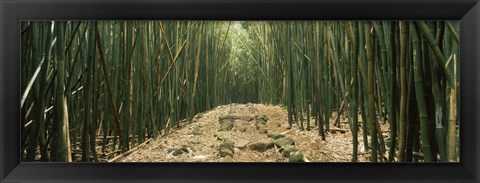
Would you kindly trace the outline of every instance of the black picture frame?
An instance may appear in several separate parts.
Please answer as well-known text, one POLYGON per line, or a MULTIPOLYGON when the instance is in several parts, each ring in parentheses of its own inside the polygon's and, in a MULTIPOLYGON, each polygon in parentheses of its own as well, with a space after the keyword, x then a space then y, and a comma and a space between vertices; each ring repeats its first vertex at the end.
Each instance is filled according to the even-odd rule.
POLYGON ((0 182, 448 182, 480 182, 479 142, 479 97, 480 27, 480 0, 317 0, 138 0, 0 0, 0 7, 0 57, 0 182), (374 19, 393 20, 460 20, 461 24, 460 45, 460 106, 460 138, 461 148, 460 163, 395 163, 391 164, 371 163, 184 163, 34 163, 20 162, 20 78, 20 21, 25 20, 166 20, 174 20, 343 20, 370 20, 374 19))

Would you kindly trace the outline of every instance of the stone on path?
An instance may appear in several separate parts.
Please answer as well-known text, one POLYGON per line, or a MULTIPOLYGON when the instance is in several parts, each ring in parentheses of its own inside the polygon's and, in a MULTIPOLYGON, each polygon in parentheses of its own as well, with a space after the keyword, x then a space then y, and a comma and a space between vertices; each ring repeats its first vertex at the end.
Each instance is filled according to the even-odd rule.
POLYGON ((222 131, 218 131, 217 133, 216 131, 215 138, 216 136, 218 140, 227 140, 231 139, 231 133, 229 132, 222 131))
POLYGON ((182 154, 185 152, 183 150, 179 149, 174 149, 174 151, 172 153, 173 156, 177 156, 182 154))
POLYGON ((246 145, 250 142, 247 140, 243 139, 239 139, 239 141, 238 139, 235 145, 235 147, 236 147, 241 149, 246 147, 246 145))
POLYGON ((173 156, 177 156, 185 153, 182 149, 176 148, 171 148, 173 149, 169 149, 168 152, 169 154, 170 152, 173 156))
POLYGON ((219 121, 220 121, 227 119, 234 120, 235 119, 239 119, 239 116, 234 115, 230 114, 226 114, 228 115, 224 115, 219 117, 219 121))
POLYGON ((220 143, 219 149, 219 153, 221 157, 229 156, 233 156, 234 152, 234 142, 229 140, 226 141, 221 144, 220 143))
POLYGON ((221 148, 219 152, 219 155, 222 157, 229 156, 233 156, 233 151, 229 149, 223 148, 221 148))
POLYGON ((234 125, 234 119, 226 118, 224 119, 219 119, 220 126, 220 130, 223 131, 228 131, 232 129, 234 125))
POLYGON ((289 162, 308 162, 307 158, 301 153, 297 151, 296 151, 292 153, 291 154, 289 157, 289 162))
POLYGON ((221 120, 220 123, 220 130, 223 131, 228 131, 232 129, 234 125, 233 120, 229 119, 223 119, 225 120, 221 120))
POLYGON ((266 125, 266 123, 268 119, 266 116, 267 115, 262 115, 264 114, 258 116, 256 121, 258 126, 258 124, 266 125))
POLYGON ((167 152, 172 154, 173 156, 177 156, 182 154, 191 152, 192 151, 190 146, 186 145, 183 145, 179 148, 170 148, 167 152))
POLYGON ((294 146, 289 145, 289 146, 282 147, 280 150, 281 151, 283 156, 286 157, 290 157, 291 153, 292 155, 293 153, 299 151, 297 150, 299 149, 294 146))
POLYGON ((263 152, 267 150, 268 149, 273 147, 273 141, 270 139, 260 139, 260 140, 254 143, 251 143, 249 146, 249 148, 256 151, 263 152))
POLYGON ((285 146, 292 145, 294 145, 294 140, 292 138, 288 137, 285 137, 278 139, 274 141, 274 143, 277 147, 281 148, 285 146))

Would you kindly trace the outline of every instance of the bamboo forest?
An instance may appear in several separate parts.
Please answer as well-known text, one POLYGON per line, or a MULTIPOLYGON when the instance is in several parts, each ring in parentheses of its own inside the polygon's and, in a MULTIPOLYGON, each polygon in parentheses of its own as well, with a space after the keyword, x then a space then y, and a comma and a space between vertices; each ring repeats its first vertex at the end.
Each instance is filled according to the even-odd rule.
POLYGON ((27 162, 460 162, 459 117, 459 21, 172 21, 21 21, 21 160, 27 162))

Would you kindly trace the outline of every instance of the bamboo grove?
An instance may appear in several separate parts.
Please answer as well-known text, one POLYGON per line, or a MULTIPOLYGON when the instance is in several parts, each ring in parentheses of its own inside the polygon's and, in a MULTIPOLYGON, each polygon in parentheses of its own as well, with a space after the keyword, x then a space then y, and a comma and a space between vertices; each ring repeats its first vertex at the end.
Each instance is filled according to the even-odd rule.
POLYGON ((189 123, 196 114, 223 104, 252 102, 285 106, 287 110, 289 127, 297 127, 303 130, 318 130, 320 140, 328 140, 330 128, 340 125, 339 113, 347 116, 349 129, 352 133, 352 161, 356 163, 359 147, 359 132, 362 131, 365 151, 371 151, 371 162, 459 162, 459 126, 459 21, 247 21, 239 22, 217 21, 67 21, 44 22, 26 21, 22 23, 22 69, 21 76, 22 161, 49 161, 72 162, 77 157, 82 161, 104 161, 104 153, 122 153, 152 138, 162 138, 169 130, 180 126, 181 122, 189 123), (386 137, 379 128, 386 123, 390 129, 386 137))
POLYGON ((231 51, 228 36, 228 28, 219 22, 159 21, 155 22, 137 21, 94 22, 90 21, 80 22, 22 22, 22 81, 23 93, 22 102, 23 130, 22 147, 26 152, 25 161, 34 161, 36 148, 41 148, 41 161, 72 161, 70 154, 80 150, 82 155, 82 161, 100 161, 96 149, 98 136, 102 136, 100 144, 102 151, 109 147, 113 152, 118 151, 124 152, 149 138, 154 138, 168 132, 169 128, 178 127, 181 119, 191 120, 195 114, 211 108, 227 100, 226 90, 217 90, 227 84, 228 69, 221 69, 226 65, 231 51))

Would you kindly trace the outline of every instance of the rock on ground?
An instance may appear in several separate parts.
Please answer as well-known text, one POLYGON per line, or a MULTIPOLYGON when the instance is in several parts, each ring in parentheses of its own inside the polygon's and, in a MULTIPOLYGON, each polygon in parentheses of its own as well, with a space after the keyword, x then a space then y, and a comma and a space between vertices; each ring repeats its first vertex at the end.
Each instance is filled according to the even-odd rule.
POLYGON ((170 149, 169 148, 168 153, 170 153, 174 156, 176 156, 186 153, 181 149, 173 148, 175 149, 170 149))
POLYGON ((220 122, 220 130, 223 131, 228 131, 232 129, 234 125, 234 120, 232 119, 222 119, 218 122, 220 122))
POLYGON ((239 139, 239 141, 238 139, 235 145, 235 147, 236 147, 241 149, 246 147, 246 145, 250 142, 247 140, 243 139, 239 139))
POLYGON ((219 154, 221 157, 232 156, 233 156, 234 152, 235 151, 229 150, 231 149, 221 148, 219 152, 219 154))
POLYGON ((231 134, 230 132, 220 131, 216 133, 215 136, 216 137, 218 138, 216 139, 223 140, 227 140, 231 139, 231 134))
POLYGON ((231 114, 226 114, 228 115, 224 115, 219 117, 219 121, 221 121, 225 119, 231 119, 231 120, 235 119, 239 119, 239 116, 238 116, 231 114))
POLYGON ((229 156, 233 156, 234 152, 234 142, 229 140, 226 141, 221 144, 220 143, 219 149, 219 153, 221 157, 229 156))
POLYGON ((290 157, 291 153, 292 155, 293 153, 299 151, 297 150, 299 149, 294 146, 288 145, 290 146, 286 146, 280 149, 280 150, 282 153, 283 157, 290 157))
POLYGON ((289 162, 307 162, 307 160, 305 156, 301 153, 297 151, 295 152, 293 152, 289 157, 289 162))
POLYGON ((268 149, 273 147, 273 141, 270 139, 262 139, 258 141, 250 144, 249 147, 251 149, 256 151, 263 152, 267 150, 268 149))
POLYGON ((274 142, 276 146, 281 148, 282 147, 290 145, 294 145, 295 143, 293 139, 289 137, 285 137, 278 139, 274 141, 274 142))

